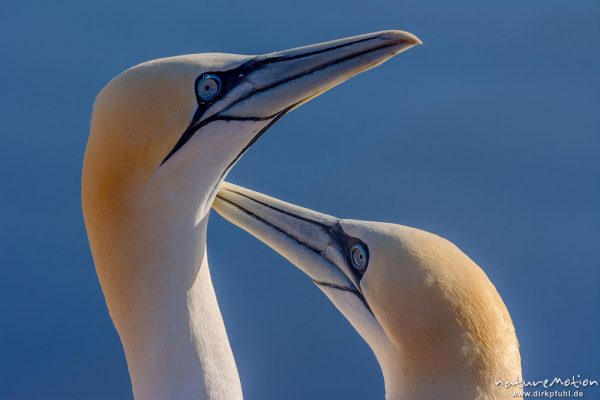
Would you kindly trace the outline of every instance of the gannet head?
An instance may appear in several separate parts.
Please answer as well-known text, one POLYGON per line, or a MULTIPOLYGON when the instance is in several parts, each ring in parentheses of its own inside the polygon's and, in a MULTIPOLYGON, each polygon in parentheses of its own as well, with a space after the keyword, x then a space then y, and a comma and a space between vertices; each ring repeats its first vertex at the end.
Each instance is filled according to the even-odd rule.
POLYGON ((396 224, 340 219, 293 205, 225 182, 219 192, 213 206, 223 217, 246 230, 274 249, 307 274, 328 297, 372 348, 382 367, 388 399, 503 398, 507 392, 495 385, 495 380, 512 380, 521 376, 518 344, 509 313, 495 288, 481 268, 449 241, 428 232, 396 224))
POLYGON ((94 212, 109 213, 134 193, 144 192, 144 196, 169 195, 180 197, 180 207, 190 206, 200 210, 199 214, 204 215, 209 209, 218 184, 237 160, 275 121, 286 113, 354 75, 378 65, 393 56, 421 42, 414 36, 402 31, 386 31, 257 56, 222 54, 200 54, 172 57, 145 62, 122 73, 105 86, 97 98, 93 114, 83 173, 83 200, 86 217, 94 212))
POLYGON ((96 99, 82 174, 82 203, 86 226, 96 270, 112 317, 123 339, 123 332, 134 330, 132 321, 151 314, 140 308, 170 300, 172 291, 183 292, 194 282, 199 266, 205 258, 205 231, 208 212, 219 185, 235 162, 272 124, 289 111, 343 81, 382 62, 420 42, 414 35, 399 31, 385 31, 257 56, 222 54, 196 54, 153 60, 128 69, 107 84, 96 99))

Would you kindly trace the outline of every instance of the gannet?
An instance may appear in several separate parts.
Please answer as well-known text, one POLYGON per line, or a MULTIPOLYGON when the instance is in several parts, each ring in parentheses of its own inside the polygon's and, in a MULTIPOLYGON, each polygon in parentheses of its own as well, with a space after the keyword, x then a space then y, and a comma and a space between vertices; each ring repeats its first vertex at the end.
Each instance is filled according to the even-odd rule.
POLYGON ((312 279, 370 346, 380 365, 384 379, 387 400, 420 400, 515 399, 515 389, 499 385, 497 381, 510 382, 521 380, 521 368, 518 342, 510 315, 501 297, 482 269, 449 241, 429 232, 397 224, 341 219, 300 207, 226 182, 221 188, 212 207, 227 220, 247 231, 282 255, 312 279))
POLYGON ((240 381, 210 277, 206 248, 206 227, 211 204, 220 184, 241 155, 274 123, 288 112, 356 74, 374 67, 395 55, 420 43, 414 35, 399 31, 384 31, 258 56, 211 53, 179 56, 145 62, 118 75, 104 87, 96 99, 84 161, 82 179, 82 207, 93 259, 110 314, 123 344, 134 395, 137 400, 157 399, 234 400, 243 398, 240 381))

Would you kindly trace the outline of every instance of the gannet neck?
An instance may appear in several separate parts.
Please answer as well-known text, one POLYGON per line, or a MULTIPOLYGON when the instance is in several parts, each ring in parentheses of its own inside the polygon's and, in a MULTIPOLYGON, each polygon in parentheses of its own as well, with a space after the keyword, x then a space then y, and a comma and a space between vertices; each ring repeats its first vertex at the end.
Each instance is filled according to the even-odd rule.
POLYGON ((86 220, 96 266, 110 313, 123 344, 136 400, 161 399, 241 400, 242 394, 241 385, 212 283, 206 251, 207 210, 197 208, 209 189, 201 189, 192 194, 198 197, 190 201, 190 193, 171 193, 157 189, 158 183, 152 183, 145 191, 131 196, 106 212, 98 205, 88 212, 86 220))
POLYGON ((124 329, 123 342, 127 355, 135 399, 201 399, 212 400, 243 399, 238 375, 211 280, 208 262, 205 256, 198 270, 197 278, 187 291, 168 294, 153 306, 158 308, 144 314, 152 317, 132 321, 132 328, 124 329))
MULTIPOLYGON (((496 338, 501 337, 498 345, 503 351, 490 352, 491 348, 478 348, 460 335, 454 335, 450 332, 417 332, 400 346, 391 341, 384 332, 377 335, 375 327, 364 337, 376 356, 384 379, 385 393, 386 400, 409 400, 498 399, 513 398, 513 391, 494 385, 496 380, 513 380, 521 377, 520 362, 513 335, 506 336, 505 328, 510 331, 510 327, 500 323, 496 338)), ((489 329, 487 334, 494 335, 489 329)))
POLYGON ((469 349, 468 344, 455 348, 455 344, 447 342, 442 350, 433 343, 428 350, 419 345, 414 348, 400 350, 392 345, 385 354, 375 351, 384 379, 386 400, 427 400, 460 399, 491 399, 489 400, 516 398, 514 390, 495 385, 495 380, 510 381, 521 378, 521 370, 519 357, 507 340, 500 344, 506 354, 473 354, 475 349, 469 349), (496 359, 496 363, 486 363, 485 358, 499 356, 503 359, 496 359))

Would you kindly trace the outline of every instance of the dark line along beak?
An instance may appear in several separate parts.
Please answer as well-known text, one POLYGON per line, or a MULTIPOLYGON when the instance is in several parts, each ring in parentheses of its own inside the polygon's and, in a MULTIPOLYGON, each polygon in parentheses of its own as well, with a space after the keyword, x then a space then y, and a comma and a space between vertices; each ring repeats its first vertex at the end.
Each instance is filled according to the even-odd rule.
POLYGON ((419 39, 410 33, 399 31, 384 31, 273 53, 257 57, 240 67, 243 79, 251 84, 252 90, 219 113, 224 117, 241 118, 272 118, 284 109, 294 108, 315 97, 334 86, 360 73, 376 66, 401 52, 421 43, 419 39))
POLYGON ((344 233, 337 218, 293 205, 271 197, 225 182, 222 186, 213 204, 213 208, 228 221, 242 228, 275 250, 308 275, 317 286, 351 292, 360 298, 364 305, 369 308, 360 289, 360 279, 349 265, 346 255, 347 241, 356 240, 344 233))
POLYGON ((162 163, 166 161, 193 136, 195 132, 203 126, 215 120, 248 120, 255 121, 276 119, 331 88, 356 75, 380 64, 401 52, 422 43, 417 37, 407 32, 391 30, 362 35, 253 57, 234 69, 215 73, 220 74, 224 86, 220 96, 207 104, 200 104, 189 126, 171 151, 165 158, 162 163))

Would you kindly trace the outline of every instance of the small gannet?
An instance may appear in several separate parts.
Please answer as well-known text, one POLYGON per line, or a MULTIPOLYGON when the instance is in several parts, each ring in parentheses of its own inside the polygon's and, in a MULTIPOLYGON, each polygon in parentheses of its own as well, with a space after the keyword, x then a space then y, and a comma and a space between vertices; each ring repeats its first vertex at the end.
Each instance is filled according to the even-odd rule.
POLYGON ((247 231, 279 253, 308 275, 327 296, 370 346, 380 364, 384 379, 387 400, 426 400, 509 399, 520 398, 513 388, 507 388, 495 382, 521 380, 521 367, 518 341, 510 315, 497 290, 481 268, 449 241, 431 233, 398 224, 341 219, 300 207, 226 182, 216 197, 213 208, 227 220, 247 231))

